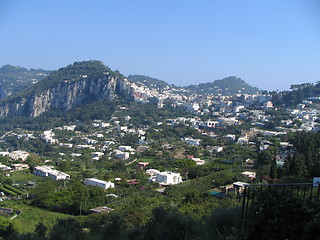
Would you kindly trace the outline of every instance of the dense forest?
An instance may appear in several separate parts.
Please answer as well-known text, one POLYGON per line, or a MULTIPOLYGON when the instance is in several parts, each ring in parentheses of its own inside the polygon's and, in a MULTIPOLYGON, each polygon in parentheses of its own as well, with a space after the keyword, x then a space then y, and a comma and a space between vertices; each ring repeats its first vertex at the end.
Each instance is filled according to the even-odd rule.
POLYGON ((286 150, 287 154, 286 159, 282 168, 277 168, 276 163, 276 157, 279 151, 280 145, 278 141, 274 139, 274 143, 272 147, 259 153, 257 159, 260 168, 259 172, 261 176, 264 175, 270 176, 273 179, 277 179, 282 182, 307 182, 314 177, 320 177, 320 156, 318 151, 320 144, 320 133, 318 132, 314 133, 310 132, 299 132, 297 133, 289 133, 287 137, 289 142, 294 145, 286 150))

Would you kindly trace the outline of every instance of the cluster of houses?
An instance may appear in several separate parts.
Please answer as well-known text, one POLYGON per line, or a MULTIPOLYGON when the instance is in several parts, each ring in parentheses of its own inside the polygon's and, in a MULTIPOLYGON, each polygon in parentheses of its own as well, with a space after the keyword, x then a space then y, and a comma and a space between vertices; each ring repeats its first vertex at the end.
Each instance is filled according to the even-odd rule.
POLYGON ((27 157, 31 154, 25 151, 17 150, 19 151, 5 152, 0 152, 0 155, 4 157, 7 156, 11 158, 13 160, 19 160, 26 161, 27 157))
MULTIPOLYGON (((171 100, 170 104, 175 107, 180 107, 193 114, 193 117, 180 117, 168 119, 163 119, 155 124, 154 131, 161 131, 161 124, 176 126, 181 124, 198 130, 203 135, 218 138, 213 129, 222 129, 229 126, 238 126, 245 122, 251 124, 251 128, 242 130, 241 134, 226 134, 222 136, 223 140, 243 145, 255 144, 250 141, 261 135, 262 137, 259 147, 260 151, 266 150, 272 144, 266 140, 270 137, 278 136, 293 131, 315 131, 319 130, 318 118, 320 111, 318 107, 314 102, 320 100, 311 98, 305 100, 293 109, 286 109, 290 117, 281 120, 280 125, 268 130, 264 128, 272 120, 272 116, 266 110, 274 109, 271 95, 265 94, 236 94, 231 96, 215 95, 187 95, 177 89, 172 88, 158 89, 150 89, 146 87, 132 84, 134 91, 134 98, 136 102, 148 102, 151 97, 158 99, 157 107, 162 108, 165 104, 167 99, 171 100)), ((113 116, 109 122, 98 120, 92 121, 91 125, 94 130, 87 134, 76 131, 77 125, 64 126, 44 131, 40 137, 46 143, 69 149, 70 156, 72 160, 82 156, 83 152, 89 153, 92 160, 97 161, 104 159, 132 160, 139 153, 149 149, 149 140, 146 133, 150 126, 133 126, 131 116, 127 115, 120 117, 113 116), (139 145, 134 146, 123 145, 119 139, 130 134, 136 135, 139 140, 139 145), (74 137, 67 139, 61 139, 57 137, 56 131, 70 131, 74 137)), ((150 169, 145 172, 150 175, 149 181, 165 185, 177 184, 182 182, 180 174, 171 172, 160 172, 154 169, 150 169)), ((56 170, 49 166, 39 166, 34 169, 35 175, 51 178, 55 180, 63 180, 71 178, 68 174, 56 170)), ((25 161, 30 153, 23 151, 12 151, 10 152, 0 152, 0 156, 7 156, 14 160, 25 161)), ((114 187, 113 183, 92 178, 83 180, 85 184, 100 187, 105 189, 114 187)), ((21 163, 8 166, 0 163, 0 170, 6 171, 26 169, 26 164, 21 163)), ((181 139, 187 146, 199 146, 203 140, 186 136, 181 139)), ((9 132, 4 135, 15 136, 28 140, 36 137, 31 133, 20 134, 9 132)), ((217 144, 216 146, 208 146, 209 151, 218 153, 224 151, 224 147, 217 144)), ((192 157, 197 165, 206 164, 204 160, 192 157)), ((280 154, 277 159, 278 166, 283 165, 284 158, 280 154)), ((284 149, 290 145, 286 142, 280 142, 284 149)), ((118 110, 125 112, 126 108, 121 106, 118 110)), ((248 177, 253 177, 253 173, 247 172, 248 177)), ((140 168, 146 167, 142 162, 140 168)), ((65 152, 60 155, 65 156, 65 152)))
MULTIPOLYGON (((148 102, 148 99, 153 98, 158 99, 158 107, 163 107, 165 100, 170 100, 169 102, 175 107, 181 107, 194 114, 196 116, 211 115, 218 119, 214 121, 208 121, 202 124, 208 127, 222 127, 228 125, 236 125, 241 124, 241 121, 246 121, 250 120, 254 126, 264 126, 272 118, 264 111, 274 109, 271 95, 262 93, 250 94, 246 94, 240 93, 232 95, 212 94, 206 94, 202 95, 196 94, 185 94, 183 90, 172 87, 162 88, 164 89, 154 88, 149 88, 143 85, 143 83, 138 86, 133 83, 132 87, 134 90, 134 97, 137 102, 148 102)), ((310 97, 303 100, 303 102, 297 105, 295 109, 289 109, 287 110, 292 119, 283 120, 281 124, 285 131, 289 131, 297 128, 293 121, 295 119, 299 120, 303 123, 298 128, 299 130, 316 131, 320 128, 316 120, 318 119, 319 111, 318 103, 319 101, 319 97, 310 97)), ((283 129, 279 128, 275 131, 282 131, 283 129)), ((190 124, 196 124, 196 120, 195 122, 190 124)))

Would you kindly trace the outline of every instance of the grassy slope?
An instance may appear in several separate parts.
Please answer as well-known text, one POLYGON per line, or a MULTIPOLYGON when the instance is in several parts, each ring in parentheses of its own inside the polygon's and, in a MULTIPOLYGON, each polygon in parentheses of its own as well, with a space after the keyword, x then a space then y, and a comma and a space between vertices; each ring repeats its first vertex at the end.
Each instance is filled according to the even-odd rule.
POLYGON ((23 211, 22 212, 22 213, 12 220, 17 227, 17 228, 20 234, 21 233, 34 232, 36 226, 40 221, 50 229, 55 223, 57 219, 62 218, 66 218, 71 217, 73 216, 61 213, 52 212, 32 206, 26 204, 20 201, 7 200, 5 201, 0 203, 0 206, 14 209, 14 211, 19 210, 23 211))
POLYGON ((43 178, 32 174, 30 171, 31 170, 23 170, 21 171, 11 172, 10 174, 12 175, 8 178, 11 178, 13 182, 14 183, 18 183, 22 185, 29 181, 39 181, 43 180, 43 178))

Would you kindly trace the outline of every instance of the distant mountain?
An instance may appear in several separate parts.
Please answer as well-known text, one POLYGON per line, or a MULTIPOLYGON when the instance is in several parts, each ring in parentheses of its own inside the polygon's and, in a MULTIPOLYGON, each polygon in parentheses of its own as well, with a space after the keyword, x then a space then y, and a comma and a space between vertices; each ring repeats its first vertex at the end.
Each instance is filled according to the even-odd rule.
POLYGON ((5 65, 0 68, 0 99, 2 99, 25 89, 31 86, 35 83, 41 80, 53 71, 51 71, 39 69, 31 69, 29 70, 25 68, 17 66, 9 65, 5 65))
POLYGON ((167 88, 173 86, 164 81, 154 78, 148 76, 140 75, 129 75, 127 79, 131 82, 135 83, 136 85, 141 86, 143 85, 149 88, 156 89, 162 89, 167 88))
POLYGON ((213 94, 217 94, 230 95, 238 93, 251 94, 261 91, 257 88, 251 86, 241 79, 236 77, 228 77, 221 80, 216 80, 213 82, 203 83, 196 85, 192 85, 184 87, 179 87, 169 84, 165 81, 154 78, 148 76, 140 75, 131 75, 127 77, 129 81, 134 83, 139 86, 143 86, 147 87, 151 89, 162 90, 167 89, 174 88, 179 91, 180 90, 185 94, 206 94, 204 95, 213 94), (188 91, 189 93, 185 92, 188 91))
POLYGON ((256 93, 260 91, 258 88, 250 86, 250 85, 243 80, 239 78, 234 76, 230 76, 221 80, 215 80, 214 82, 210 82, 204 83, 197 85, 192 85, 185 87, 185 89, 193 93, 200 94, 217 94, 230 95, 239 93, 248 94, 252 94, 256 93))
POLYGON ((0 101, 0 117, 17 116, 36 117, 49 110, 56 110, 67 111, 73 108, 82 106, 97 101, 112 101, 117 98, 124 97, 130 97, 130 85, 121 73, 117 71, 113 71, 101 62, 97 61, 86 61, 82 62, 78 62, 53 72, 42 80, 15 95, 6 98, 0 101))

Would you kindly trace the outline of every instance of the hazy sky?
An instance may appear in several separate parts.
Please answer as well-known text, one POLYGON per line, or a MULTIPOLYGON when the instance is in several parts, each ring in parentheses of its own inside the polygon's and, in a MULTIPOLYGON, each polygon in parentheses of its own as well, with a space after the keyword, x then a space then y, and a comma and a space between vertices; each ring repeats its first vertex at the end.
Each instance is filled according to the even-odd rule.
POLYGON ((58 69, 76 61, 91 60, 101 60, 113 70, 117 69, 125 75, 140 74, 151 76, 181 86, 213 81, 229 76, 237 76, 254 86, 268 90, 289 89, 291 84, 320 81, 320 1, 316 0, 195 0, 25 0, 0 0, 0 65, 11 64, 29 68, 58 69))

